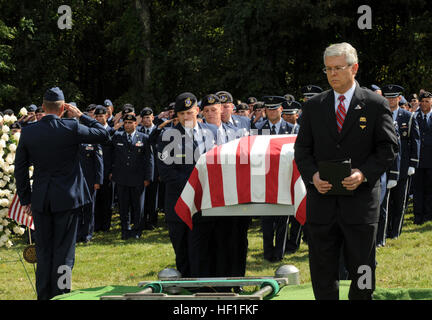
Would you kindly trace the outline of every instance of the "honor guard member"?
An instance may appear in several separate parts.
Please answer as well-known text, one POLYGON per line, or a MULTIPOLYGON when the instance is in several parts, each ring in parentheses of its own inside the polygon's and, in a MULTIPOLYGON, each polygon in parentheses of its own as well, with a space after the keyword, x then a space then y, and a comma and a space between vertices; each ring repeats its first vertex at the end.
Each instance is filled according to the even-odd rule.
POLYGON ((31 106, 26 107, 27 113, 27 115, 23 117, 20 121, 21 126, 24 127, 28 125, 33 124, 37 122, 36 115, 35 113, 37 109, 37 106, 33 104, 29 105, 31 106))
MULTIPOLYGON (((155 165, 153 174, 154 178, 150 184, 146 189, 145 202, 145 206, 143 222, 143 229, 147 230, 151 230, 156 228, 158 215, 157 208, 157 202, 159 182, 159 176, 157 168, 157 165, 155 165)), ((154 158, 157 156, 156 143, 153 143, 152 139, 150 139, 152 132, 157 128, 153 123, 154 117, 152 108, 145 107, 140 113, 141 119, 141 125, 139 130, 143 133, 149 136, 149 140, 151 145, 152 153, 154 158)))
POLYGON ((244 131, 249 132, 251 128, 250 118, 236 115, 233 115, 234 105, 233 101, 234 101, 232 96, 229 92, 225 91, 220 91, 215 94, 218 96, 222 106, 222 116, 221 114, 222 121, 230 126, 243 129, 244 131))
POLYGON ((114 111, 114 107, 112 101, 108 99, 107 98, 104 102, 104 107, 106 108, 107 112, 107 118, 108 116, 107 122, 110 127, 113 127, 114 125, 114 117, 113 115, 114 111))
POLYGON ((32 213, 35 226, 37 267, 36 272, 36 292, 39 300, 48 300, 60 294, 70 292, 70 288, 65 288, 58 285, 59 281, 64 282, 64 271, 59 273, 60 268, 66 266, 72 271, 75 259, 75 250, 78 215, 84 205, 90 202, 90 193, 83 176, 79 160, 79 144, 84 143, 102 143, 110 138, 105 129, 95 120, 85 115, 77 108, 65 103, 63 92, 58 87, 46 90, 43 100, 43 107, 47 115, 35 124, 23 128, 16 154, 14 175, 16 179, 17 192, 24 210, 32 213), (83 125, 74 119, 63 119, 59 117, 66 108, 73 117, 79 118, 83 125), (33 183, 30 187, 29 170, 30 163, 34 166, 33 183))
POLYGON ((383 96, 388 100, 392 113, 393 119, 397 124, 397 132, 401 140, 401 144, 399 152, 400 158, 400 169, 398 182, 396 186, 391 189, 389 196, 389 203, 388 212, 389 222, 387 232, 389 238, 397 238, 400 234, 402 229, 405 211, 410 178, 414 175, 419 163, 420 149, 420 136, 418 123, 415 114, 401 108, 398 105, 401 99, 402 87, 398 85, 387 85, 382 88, 383 96))
POLYGON ((303 87, 302 87, 301 91, 303 96, 304 102, 305 102, 316 95, 323 92, 323 90, 321 87, 314 85, 308 85, 303 87))
POLYGON ((18 121, 14 122, 11 126, 10 124, 10 129, 13 135, 14 134, 17 132, 21 132, 21 128, 22 128, 20 123, 18 122, 20 121, 18 121))
MULTIPOLYGON (((281 261, 284 255, 287 224, 288 216, 261 216, 263 239, 264 258, 271 262, 281 261)), ((257 126, 258 131, 258 135, 274 135, 291 134, 294 126, 281 118, 282 110, 282 103, 286 101, 285 98, 277 96, 266 96, 262 99, 266 110, 267 120, 263 121, 260 126, 257 126)))
POLYGON ((415 94, 411 94, 408 98, 408 100, 410 107, 410 111, 414 113, 415 111, 416 113, 419 107, 419 99, 418 95, 414 93, 415 94))
POLYGON ((136 116, 134 106, 131 104, 127 103, 123 105, 122 111, 117 114, 116 115, 114 119, 114 124, 113 128, 117 131, 124 131, 123 123, 123 119, 125 116, 130 114, 136 116))
POLYGON ((126 240, 130 238, 134 238, 138 239, 142 234, 141 223, 144 213, 145 190, 153 178, 153 157, 149 141, 148 136, 136 130, 137 122, 136 116, 130 113, 123 117, 124 131, 118 131, 113 135, 112 140, 113 151, 112 180, 116 183, 118 195, 118 201, 121 224, 121 236, 122 240, 126 240))
POLYGON ((244 103, 240 103, 240 104, 236 106, 236 110, 235 114, 239 116, 250 117, 249 105, 248 107, 248 105, 244 103))
MULTIPOLYGON (((96 108, 97 105, 95 104, 90 104, 86 109, 87 114, 91 117, 94 118, 94 112, 96 108)), ((75 105, 76 107, 76 104, 75 105)))
POLYGON ((252 114, 254 110, 253 111, 253 106, 258 102, 257 98, 253 97, 249 97, 247 100, 247 104, 249 108, 249 115, 251 115, 252 114))
POLYGON ((91 202, 83 206, 81 213, 78 217, 78 223, 77 238, 76 242, 81 242, 88 243, 92 239, 94 230, 95 220, 95 206, 96 194, 103 182, 104 167, 102 149, 99 144, 92 144, 84 143, 80 145, 80 162, 84 177, 89 189, 91 202))
POLYGON ((251 120, 251 127, 252 129, 256 129, 256 125, 260 122, 264 121, 266 119, 265 112, 264 103, 260 101, 256 103, 255 103, 253 107, 253 113, 252 113, 250 118, 251 120))
MULTIPOLYGON (((208 268, 208 261, 206 261, 206 255, 202 256, 200 262, 199 244, 190 241, 191 233, 189 228, 178 216, 175 211, 175 206, 191 174, 200 155, 214 147, 217 133, 215 126, 198 122, 197 118, 199 111, 197 104, 197 98, 191 93, 186 92, 181 94, 176 98, 175 109, 179 122, 174 127, 164 130, 158 139, 157 147, 158 149, 158 168, 161 179, 165 184, 165 220, 168 227, 170 239, 175 253, 176 267, 183 277, 190 277, 199 267, 208 268)), ((198 223, 201 215, 202 214, 198 213, 194 215, 193 224, 198 223)))
POLYGON ((420 138, 420 152, 419 165, 413 177, 413 192, 414 214, 414 224, 420 225, 432 219, 432 121, 431 117, 432 95, 429 91, 424 91, 419 95, 420 104, 419 111, 415 113, 415 117, 419 126, 420 138))
MULTIPOLYGON (((110 180, 110 176, 112 168, 112 147, 111 140, 101 144, 103 159, 103 181, 99 189, 96 193, 95 212, 95 222, 94 231, 97 232, 101 231, 103 232, 107 232, 111 229, 112 210, 114 187, 112 181, 110 180)), ((108 132, 110 136, 114 135, 115 131, 112 127, 109 126, 107 122, 108 118, 108 109, 100 105, 95 108, 95 118, 108 132)))
POLYGON ((35 111, 36 120, 39 121, 45 116, 45 113, 42 107, 38 107, 40 108, 37 108, 36 113, 35 111))
POLYGON ((291 123, 294 127, 291 133, 292 134, 297 134, 299 130, 299 126, 297 122, 298 116, 298 114, 301 108, 301 104, 300 103, 296 101, 287 100, 282 103, 282 117, 286 122, 291 123))

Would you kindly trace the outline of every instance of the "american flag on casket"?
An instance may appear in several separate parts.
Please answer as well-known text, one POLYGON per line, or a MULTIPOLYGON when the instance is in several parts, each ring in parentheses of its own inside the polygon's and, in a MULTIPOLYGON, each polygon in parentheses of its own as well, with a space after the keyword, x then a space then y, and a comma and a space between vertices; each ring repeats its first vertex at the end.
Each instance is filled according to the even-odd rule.
POLYGON ((242 204, 259 203, 293 205, 296 219, 303 225, 306 219, 306 190, 294 159, 294 145, 297 135, 262 135, 260 136, 249 136, 234 140, 214 148, 201 156, 196 165, 176 204, 175 209, 178 216, 192 229, 192 218, 195 213, 201 210, 242 204))

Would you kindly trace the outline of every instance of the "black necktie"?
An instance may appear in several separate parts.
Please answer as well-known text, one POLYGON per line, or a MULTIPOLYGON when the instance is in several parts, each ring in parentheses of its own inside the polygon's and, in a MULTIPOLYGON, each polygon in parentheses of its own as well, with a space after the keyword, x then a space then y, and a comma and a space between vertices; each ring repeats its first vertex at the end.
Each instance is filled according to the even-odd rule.
POLYGON ((275 127, 276 129, 275 125, 272 125, 271 131, 271 135, 276 135, 276 132, 275 127))
POLYGON ((127 139, 129 144, 131 145, 132 143, 132 138, 130 134, 127 134, 127 139))

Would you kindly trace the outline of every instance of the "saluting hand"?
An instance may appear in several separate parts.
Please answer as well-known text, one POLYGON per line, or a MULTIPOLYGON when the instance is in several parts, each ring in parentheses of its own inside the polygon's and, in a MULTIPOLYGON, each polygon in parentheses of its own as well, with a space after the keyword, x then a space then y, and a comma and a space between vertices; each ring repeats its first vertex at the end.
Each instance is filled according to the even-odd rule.
POLYGON ((313 183, 315 186, 319 193, 324 194, 331 190, 332 186, 328 181, 321 180, 319 174, 319 172, 316 172, 313 176, 313 183))
POLYGON ((78 108, 72 105, 66 103, 63 105, 65 110, 68 111, 69 116, 71 116, 73 118, 80 118, 83 114, 78 108))
POLYGON ((99 190, 100 188, 100 184, 94 184, 94 190, 99 190))
POLYGON ((358 188, 359 185, 364 182, 365 177, 362 172, 358 169, 352 169, 351 174, 351 176, 345 178, 342 182, 342 184, 347 190, 352 191, 358 188))

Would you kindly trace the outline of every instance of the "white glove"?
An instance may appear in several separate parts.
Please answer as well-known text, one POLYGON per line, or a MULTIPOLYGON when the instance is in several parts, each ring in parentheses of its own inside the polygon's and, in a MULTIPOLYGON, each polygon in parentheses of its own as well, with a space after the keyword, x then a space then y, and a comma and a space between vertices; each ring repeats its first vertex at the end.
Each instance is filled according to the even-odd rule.
POLYGON ((387 185, 387 189, 390 189, 396 186, 397 185, 397 181, 395 180, 389 180, 387 185))
POLYGON ((415 172, 415 168, 413 167, 409 167, 408 170, 408 175, 410 176, 414 174, 415 172))

